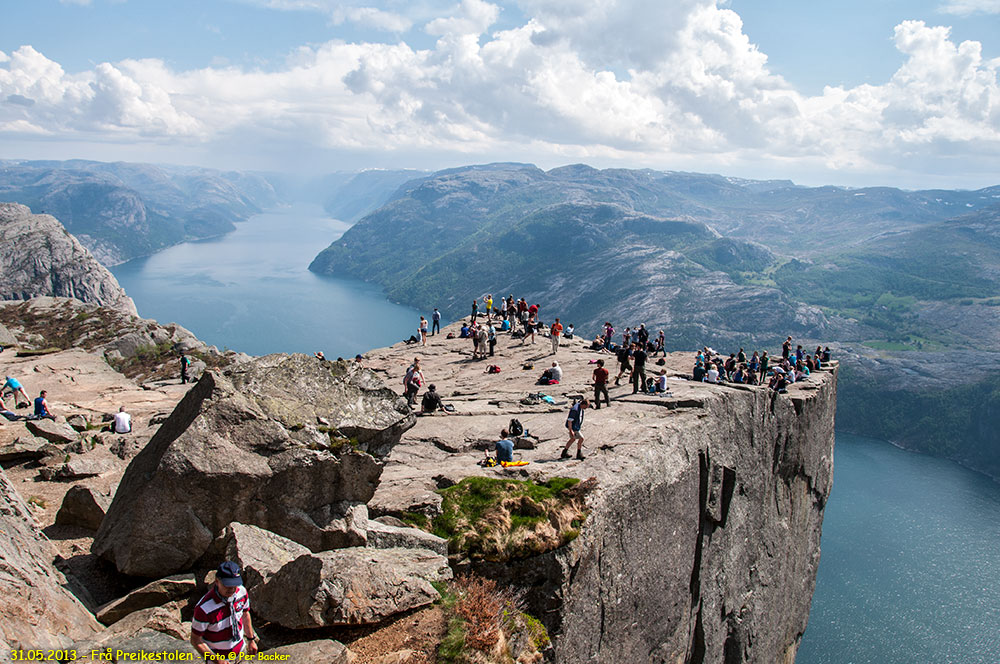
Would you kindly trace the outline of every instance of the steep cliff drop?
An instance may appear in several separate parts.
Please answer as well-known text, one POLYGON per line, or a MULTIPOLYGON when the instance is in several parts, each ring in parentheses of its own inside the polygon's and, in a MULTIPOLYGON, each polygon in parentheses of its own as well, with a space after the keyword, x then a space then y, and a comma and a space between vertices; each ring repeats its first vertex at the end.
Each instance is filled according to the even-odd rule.
POLYGON ((111 273, 96 260, 87 249, 54 218, 48 215, 33 215, 28 207, 14 203, 0 203, 0 272, 3 276, 0 286, 0 300, 24 300, 39 296, 69 297, 107 307, 136 316, 136 307, 111 273))
POLYGON ((400 345, 370 353, 365 361, 397 385, 413 356, 419 356, 425 377, 455 409, 454 415, 421 417, 393 451, 370 507, 372 514, 425 515, 433 519, 442 510, 439 489, 471 475, 543 480, 558 476, 597 480, 588 499, 589 513, 574 541, 549 553, 503 564, 465 558, 453 549, 453 568, 498 576, 526 587, 530 608, 551 630, 558 662, 792 662, 807 621, 818 563, 823 510, 831 488, 837 365, 778 395, 764 387, 697 384, 683 379, 694 363, 691 353, 673 353, 665 359, 671 396, 631 395, 631 386, 611 387, 612 406, 587 412, 584 428, 586 460, 557 460, 566 438, 565 413, 572 395, 591 395, 590 380, 598 355, 579 340, 565 342, 558 355, 564 378, 557 386, 534 386, 534 379, 551 363, 547 340, 534 346, 502 337, 496 358, 472 363, 469 340, 434 337, 426 347, 400 345), (509 470, 478 467, 476 463, 512 417, 539 439, 518 440, 518 453, 529 465, 509 470), (539 390, 554 398, 554 404, 525 405, 521 399, 539 390), (499 374, 484 374, 486 363, 500 365, 499 374), (537 365, 531 372, 521 369, 528 361, 537 365))

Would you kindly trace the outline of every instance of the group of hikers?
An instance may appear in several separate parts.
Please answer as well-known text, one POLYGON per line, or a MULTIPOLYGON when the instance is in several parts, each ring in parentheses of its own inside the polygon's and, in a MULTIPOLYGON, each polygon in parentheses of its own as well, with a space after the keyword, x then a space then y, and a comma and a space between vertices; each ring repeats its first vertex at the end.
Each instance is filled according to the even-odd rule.
POLYGON ((48 419, 55 420, 47 401, 47 391, 41 390, 38 397, 32 401, 19 380, 11 376, 5 376, 5 380, 0 389, 0 415, 10 421, 15 421, 48 419), (19 414, 14 410, 29 408, 33 404, 33 414, 27 415, 19 414), (11 399, 13 408, 8 407, 4 400, 5 395, 11 399))
POLYGON ((831 351, 829 347, 824 348, 817 346, 813 354, 807 354, 801 344, 792 352, 792 337, 788 336, 782 345, 782 355, 780 360, 773 364, 767 351, 759 352, 755 350, 748 359, 743 348, 739 349, 738 353, 731 353, 726 358, 706 346, 696 354, 691 380, 713 383, 725 382, 755 385, 767 385, 771 390, 784 391, 788 385, 808 379, 811 373, 818 370, 831 361, 831 351))
MULTIPOLYGON (((755 351, 748 357, 743 347, 725 357, 707 346, 697 353, 690 380, 711 383, 732 383, 767 386, 776 391, 784 391, 787 385, 807 379, 812 372, 820 369, 830 361, 831 349, 817 346, 813 353, 806 353, 801 344, 792 350, 792 337, 788 336, 782 346, 781 360, 773 362, 767 351, 755 351)), ((523 343, 533 342, 536 333, 547 334, 552 344, 551 354, 557 353, 561 338, 572 338, 573 326, 563 327, 558 317, 547 329, 539 317, 540 305, 510 296, 495 302, 491 294, 473 302, 470 318, 463 321, 457 337, 472 339, 474 360, 494 356, 499 332, 508 332, 523 343)), ((633 393, 669 395, 664 330, 651 335, 645 324, 625 328, 619 337, 611 322, 606 322, 589 347, 592 351, 614 355, 619 367, 613 383, 620 385, 624 376, 633 393), (647 367, 658 355, 663 356, 655 362, 660 368, 647 375, 647 367)), ((608 389, 611 377, 604 358, 589 361, 596 365, 592 374, 593 399, 575 397, 569 409, 565 425, 569 436, 560 455, 561 459, 571 458, 571 446, 576 445, 576 459, 583 459, 581 430, 586 409, 612 405, 608 389)), ((404 394, 411 408, 416 408, 417 397, 425 381, 419 358, 415 357, 403 377, 404 394)), ((455 409, 443 402, 434 385, 430 383, 421 400, 419 414, 447 413, 455 409)), ((504 429, 495 447, 498 463, 512 462, 513 446, 510 429, 504 429)), ((563 368, 554 360, 537 381, 542 385, 558 384, 563 378, 563 368)), ((440 333, 441 312, 435 308, 432 315, 433 329, 428 333, 425 318, 421 317, 420 339, 410 338, 425 344, 427 336, 440 333)))
MULTIPOLYGON (((473 345, 473 360, 494 356, 498 333, 510 333, 511 339, 520 339, 521 344, 536 343, 536 335, 547 335, 551 345, 551 354, 557 354, 561 339, 573 339, 574 325, 564 326, 558 317, 548 326, 540 319, 540 304, 528 304, 525 298, 514 299, 514 294, 494 300, 493 294, 486 294, 480 299, 473 300, 469 320, 464 322, 457 338, 470 339, 473 345)), ((426 344, 427 337, 440 332, 441 313, 436 307, 432 314, 433 325, 428 333, 428 320, 421 315, 418 336, 412 336, 406 342, 426 344)))

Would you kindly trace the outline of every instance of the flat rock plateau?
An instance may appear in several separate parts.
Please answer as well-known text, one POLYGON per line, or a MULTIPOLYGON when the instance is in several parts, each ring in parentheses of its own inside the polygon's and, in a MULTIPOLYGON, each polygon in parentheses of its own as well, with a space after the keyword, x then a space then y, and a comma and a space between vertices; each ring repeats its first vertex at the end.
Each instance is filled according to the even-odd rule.
MULTIPOLYGON (((823 512, 832 477, 837 364, 779 395, 763 387, 696 384, 686 380, 694 354, 670 353, 660 367, 651 359, 647 374, 667 369, 668 395, 632 395, 630 386, 611 386, 612 405, 587 411, 583 428, 585 460, 560 460, 567 410, 575 395, 591 396, 592 363, 603 357, 614 378, 614 356, 592 351, 583 339, 565 340, 553 357, 547 337, 525 344, 502 333, 494 357, 473 361, 470 340, 433 335, 425 346, 400 344, 366 353, 363 368, 299 355, 258 358, 207 353, 196 387, 181 384, 160 367, 129 378, 108 364, 109 346, 88 350, 76 346, 29 357, 0 352, 0 375, 18 375, 32 393, 43 388, 71 440, 41 439, 20 422, 0 421, 5 531, 17 534, 0 558, 9 576, 0 575, 0 662, 16 647, 186 648, 190 601, 200 596, 213 561, 224 555, 242 560, 252 580, 264 646, 320 661, 430 662, 443 628, 430 583, 473 573, 522 588, 526 609, 541 620, 553 638, 547 656, 559 662, 791 662, 807 622, 818 561, 823 512), (577 477, 586 488, 586 517, 560 546, 503 561, 467 555, 424 531, 399 525, 442 515, 442 490, 472 476, 540 481, 577 477), (193 534, 159 553, 154 542, 136 548, 127 535, 158 509, 147 488, 172 486, 171 503, 190 500, 182 525, 193 534), (401 405, 402 378, 414 357, 454 413, 413 416, 401 405), (223 483, 255 477, 262 488, 219 510, 184 489, 182 468, 223 483), (520 468, 481 467, 478 463, 513 417, 531 433, 516 440, 520 468), (100 422, 123 405, 133 414, 134 432, 123 437, 99 432, 100 422), (556 359, 564 369, 561 384, 540 387, 534 381, 556 359), (352 451, 327 448, 334 428, 348 436, 352 451), (221 473, 202 466, 219 457, 235 461, 221 473), (25 612, 20 607, 34 600, 54 609, 25 612), (324 482, 303 480, 309 467, 323 473, 324 482), (294 588, 310 601, 290 602, 285 589, 294 588), (281 491, 281 504, 262 504, 271 491, 281 491), (522 403, 536 391, 554 402, 522 403), (142 564, 143 557, 163 554, 163 565, 142 564), (44 644, 32 641, 32 630, 52 635, 44 644), (128 491, 114 504, 120 482, 128 491), (372 601, 357 601, 360 587, 372 601)), ((22 341, 27 333, 9 321, 3 332, 22 341)), ((61 300, 49 300, 49 308, 70 307, 61 300)), ((154 324, 135 319, 148 335, 154 324)))

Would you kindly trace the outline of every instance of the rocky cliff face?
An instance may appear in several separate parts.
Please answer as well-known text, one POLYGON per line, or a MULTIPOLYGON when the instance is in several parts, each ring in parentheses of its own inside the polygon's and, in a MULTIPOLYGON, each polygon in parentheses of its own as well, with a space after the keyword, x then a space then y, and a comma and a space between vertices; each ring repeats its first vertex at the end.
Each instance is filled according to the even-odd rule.
MULTIPOLYGON (((565 376, 559 385, 537 388, 532 381, 549 362, 546 350, 502 337, 495 361, 502 373, 484 376, 480 363, 468 363, 466 341, 435 338, 418 352, 427 377, 456 409, 454 416, 421 418, 394 449, 370 507, 373 514, 440 513, 442 497, 434 490, 473 475, 546 479, 557 476, 597 479, 589 500, 590 511, 575 541, 553 552, 503 565, 470 560, 456 562, 456 570, 476 570, 527 587, 530 607, 552 630, 558 662, 791 662, 806 626, 817 567, 823 511, 831 487, 836 397, 836 367, 778 395, 762 387, 711 385, 683 380, 693 362, 689 354, 672 354, 665 359, 671 394, 665 397, 632 395, 630 387, 611 387, 612 406, 587 412, 584 428, 586 460, 557 461, 565 438, 565 409, 573 394, 587 394, 595 355, 580 341, 565 342, 557 355, 565 376), (530 463, 519 471, 484 469, 474 464, 511 418, 516 416, 538 440, 529 440, 517 454, 530 463), (524 405, 520 399, 539 389, 554 397, 556 404, 524 405), (535 372, 520 371, 526 360, 538 363, 535 372)), ((368 362, 395 382, 414 353, 412 347, 400 346, 372 353, 368 362)))
POLYGON ((607 479, 580 540, 564 558, 560 638, 556 647, 561 661, 624 661, 638 655, 655 662, 792 662, 807 621, 818 563, 823 510, 831 487, 835 395, 832 375, 817 389, 787 397, 756 391, 729 390, 705 399, 698 415, 661 432, 661 442, 607 479))
POLYGON ((97 304, 135 315, 135 305, 108 270, 101 265, 56 219, 48 215, 33 215, 27 206, 10 203, 0 203, 0 273, 3 277, 0 287, 0 299, 28 299, 39 296, 67 297, 97 304))
POLYGON ((4 471, 0 469, 0 531, 4 532, 0 540, 0 647, 0 660, 6 660, 11 649, 53 649, 68 648, 74 641, 92 637, 100 627, 93 616, 65 587, 66 579, 52 564, 55 552, 50 542, 42 533, 29 508, 14 488, 4 471))

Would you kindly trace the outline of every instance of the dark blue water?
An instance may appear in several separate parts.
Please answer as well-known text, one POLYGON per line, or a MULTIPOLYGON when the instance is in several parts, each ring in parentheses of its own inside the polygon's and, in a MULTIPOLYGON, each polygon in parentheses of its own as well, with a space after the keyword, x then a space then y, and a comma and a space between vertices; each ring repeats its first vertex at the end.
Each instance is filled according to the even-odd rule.
POLYGON ((836 442, 834 486, 825 513, 822 541, 822 555, 810 619, 797 660, 798 664, 971 664, 1000 662, 1000 484, 948 461, 906 452, 880 441, 838 433, 836 442))
POLYGON ((209 344, 257 355, 275 352, 314 352, 321 349, 328 358, 346 357, 408 338, 419 327, 419 314, 411 309, 391 303, 380 289, 362 282, 318 276, 306 269, 316 254, 344 232, 350 225, 326 217, 319 206, 297 205, 264 213, 238 225, 236 230, 220 238, 181 244, 155 254, 111 269, 136 304, 141 316, 181 324, 209 344))

